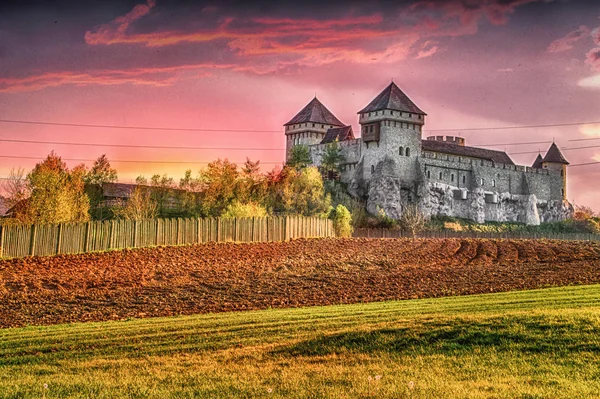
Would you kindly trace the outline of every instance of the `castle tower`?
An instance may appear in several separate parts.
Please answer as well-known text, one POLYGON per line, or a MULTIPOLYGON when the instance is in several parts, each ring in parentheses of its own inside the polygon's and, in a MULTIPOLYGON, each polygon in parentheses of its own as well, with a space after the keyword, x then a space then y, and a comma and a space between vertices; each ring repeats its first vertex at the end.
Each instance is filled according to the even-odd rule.
POLYGON ((291 149, 296 145, 310 145, 319 144, 324 138, 328 129, 343 126, 345 125, 338 119, 315 97, 312 101, 307 104, 297 115, 284 125, 286 138, 286 160, 288 159, 291 149))
POLYGON ((538 155, 535 160, 533 164, 532 163, 532 168, 536 168, 540 169, 543 168, 542 163, 543 159, 541 155, 542 154, 538 154, 538 155))
POLYGON ((566 188, 567 166, 569 163, 564 157, 556 144, 553 142, 546 154, 542 160, 542 168, 551 170, 559 172, 562 177, 562 186, 560 189, 560 194, 556 194, 552 193, 554 198, 561 198, 566 201, 567 195, 566 188))
POLYGON ((412 182, 416 180, 418 167, 418 158, 421 154, 422 129, 425 123, 425 113, 420 109, 393 82, 384 89, 375 99, 358 113, 361 126, 364 178, 368 180, 379 162, 387 156, 395 160, 398 167, 399 176, 403 181, 412 182))

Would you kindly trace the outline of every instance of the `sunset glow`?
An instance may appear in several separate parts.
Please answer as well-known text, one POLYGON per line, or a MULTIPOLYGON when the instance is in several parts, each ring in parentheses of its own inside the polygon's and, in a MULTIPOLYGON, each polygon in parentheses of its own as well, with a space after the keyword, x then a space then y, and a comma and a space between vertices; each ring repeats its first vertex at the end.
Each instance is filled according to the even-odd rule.
MULTIPOLYGON (((543 154, 554 140, 572 165, 600 161, 600 5, 599 1, 491 0, 476 2, 464 0, 434 0, 387 2, 220 2, 136 1, 119 2, 21 2, 0 6, 0 121, 0 140, 98 144, 91 146, 0 141, 0 177, 6 177, 12 167, 32 168, 38 160, 53 150, 66 159, 89 160, 106 153, 124 183, 140 175, 167 174, 178 180, 187 168, 197 172, 205 163, 222 157, 240 163, 248 157, 261 162, 267 171, 284 161, 285 136, 282 126, 315 96, 343 122, 359 133, 357 113, 393 80, 428 115, 423 135, 462 135, 469 145, 487 145, 508 152, 516 163, 530 165, 540 150, 543 154), (73 124, 199 129, 195 131, 63 126, 14 123, 5 121, 36 121, 73 124), (101 144, 196 147, 183 149, 112 147, 101 144), (564 125, 521 129, 467 130, 477 127, 564 125), (582 138, 599 140, 572 142, 582 138)), ((600 164, 569 167, 569 200, 600 210, 600 187, 589 183, 600 180, 600 164)), ((70 167, 83 161, 67 161, 70 167)))

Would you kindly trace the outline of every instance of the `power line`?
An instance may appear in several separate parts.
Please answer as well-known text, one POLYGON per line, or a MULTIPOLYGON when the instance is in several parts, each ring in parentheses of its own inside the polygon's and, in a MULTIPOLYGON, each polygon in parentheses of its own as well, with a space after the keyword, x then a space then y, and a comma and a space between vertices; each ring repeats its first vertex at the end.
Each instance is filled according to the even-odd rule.
POLYGON ((491 127, 469 128, 440 129, 426 130, 426 132, 437 132, 460 131, 471 131, 494 130, 521 129, 528 128, 539 128, 554 127, 575 126, 593 124, 599 124, 600 121, 595 121, 593 122, 585 122, 567 123, 555 124, 533 125, 511 126, 491 127))
POLYGON ((587 162, 589 163, 585 163, 569 165, 569 167, 584 166, 591 165, 600 164, 600 162, 587 162))
POLYGON ((88 146, 109 147, 132 148, 166 149, 215 150, 237 150, 260 151, 278 151, 285 150, 285 148, 253 148, 231 147, 195 147, 173 146, 138 145, 117 144, 97 143, 85 143, 67 142, 47 141, 29 140, 7 139, 0 139, 0 142, 28 143, 37 144, 69 145, 76 146, 88 146))
MULTIPOLYGON (((212 162, 190 161, 162 161, 140 160, 110 160, 111 163, 141 163, 164 164, 208 164, 212 162)), ((21 156, 16 156, 0 155, 0 158, 21 159, 26 159, 43 160, 45 157, 21 156)), ((93 162, 97 160, 95 159, 66 158, 60 158, 64 161, 93 162)), ((261 164, 281 164, 284 162, 264 162, 260 161, 261 164)), ((236 162, 239 163, 244 163, 242 162, 236 162)))
POLYGON ((62 126, 73 127, 98 128, 119 129, 145 130, 164 131, 182 131, 205 132, 240 132, 263 133, 271 133, 275 132, 279 133, 282 131, 268 130, 255 130, 233 129, 215 129, 193 128, 156 127, 138 126, 107 125, 93 124, 60 123, 55 122, 35 121, 14 120, 0 119, 0 123, 28 124, 37 125, 62 126))
MULTIPOLYGON (((592 146, 586 146, 578 147, 564 148, 561 150, 565 151, 576 150, 585 149, 600 148, 600 145, 596 145, 592 146)), ((512 155, 531 154, 539 153, 539 151, 527 151, 529 152, 525 152, 511 153, 512 155)))
POLYGON ((539 141, 537 142, 531 142, 511 143, 506 143, 486 144, 473 144, 473 146, 485 147, 494 146, 505 146, 520 145, 541 144, 546 144, 554 142, 552 141, 539 141))
POLYGON ((596 137, 598 138, 588 138, 572 139, 568 141, 587 141, 596 140, 600 140, 600 137, 596 137))

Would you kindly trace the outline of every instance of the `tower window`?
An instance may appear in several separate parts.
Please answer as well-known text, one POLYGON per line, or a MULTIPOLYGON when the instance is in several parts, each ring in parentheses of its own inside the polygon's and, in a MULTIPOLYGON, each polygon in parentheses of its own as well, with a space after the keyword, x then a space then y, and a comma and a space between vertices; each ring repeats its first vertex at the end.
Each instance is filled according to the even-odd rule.
POLYGON ((399 154, 400 156, 404 155, 403 152, 403 148, 401 145, 399 148, 399 154))
POLYGON ((561 170, 561 176, 564 176, 564 170, 561 170))
POLYGON ((494 178, 492 181, 492 186, 495 187, 496 187, 496 181, 494 178))
POLYGON ((451 174, 451 182, 454 182, 454 178, 455 178, 454 174, 451 174))
POLYGON ((375 166, 373 165, 371 165, 371 173, 374 173, 375 171, 375 166))
POLYGON ((463 175, 463 178, 462 181, 464 185, 466 182, 466 177, 467 176, 463 175))
POLYGON ((427 177, 428 179, 431 178, 431 174, 430 171, 427 171, 427 177))
POLYGON ((561 189, 561 193, 564 198, 565 192, 565 190, 563 189, 561 189))
POLYGON ((442 172, 439 172, 439 179, 442 180, 443 176, 442 172))
POLYGON ((322 123, 321 128, 324 128, 324 125, 322 123))
POLYGON ((484 186, 484 179, 482 178, 480 178, 480 185, 483 186, 484 186))
POLYGON ((410 156, 410 148, 407 147, 405 151, 405 154, 407 157, 410 156))
POLYGON ((312 127, 315 127, 316 126, 314 122, 312 125, 312 127))

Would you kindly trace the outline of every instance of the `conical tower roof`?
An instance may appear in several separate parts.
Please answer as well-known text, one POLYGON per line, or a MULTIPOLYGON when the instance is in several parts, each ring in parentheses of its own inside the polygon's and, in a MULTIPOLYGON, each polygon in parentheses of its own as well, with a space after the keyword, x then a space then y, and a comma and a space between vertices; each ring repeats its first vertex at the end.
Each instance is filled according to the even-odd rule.
POLYGON ((308 122, 332 125, 335 126, 344 126, 344 124, 338 119, 315 97, 312 101, 307 104, 298 114, 283 126, 308 122))
POLYGON ((392 110, 408 112, 417 114, 426 115, 422 110, 418 108, 402 90, 393 82, 389 86, 384 89, 373 101, 358 113, 362 113, 383 110, 392 110))
POLYGON ((569 163, 564 157, 558 147, 555 143, 552 143, 552 144, 543 159, 542 162, 547 163, 545 162, 554 163, 560 163, 568 165, 569 163))
POLYGON ((532 168, 540 168, 541 170, 542 166, 543 159, 541 155, 541 154, 538 154, 538 155, 533 164, 532 163, 532 168))

